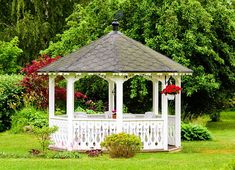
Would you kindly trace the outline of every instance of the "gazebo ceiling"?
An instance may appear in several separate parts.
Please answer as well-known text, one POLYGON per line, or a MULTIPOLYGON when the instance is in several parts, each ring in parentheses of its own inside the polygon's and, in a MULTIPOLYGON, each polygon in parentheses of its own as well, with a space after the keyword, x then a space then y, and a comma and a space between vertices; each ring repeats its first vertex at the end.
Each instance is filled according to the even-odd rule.
POLYGON ((184 73, 192 73, 192 70, 187 68, 165 56, 138 42, 132 39, 117 31, 117 23, 113 23, 114 28, 113 31, 106 35, 93 42, 89 45, 83 47, 78 50, 41 69, 38 72, 78 72, 80 73, 85 72, 89 73, 104 72, 118 73, 139 72, 149 73, 153 72, 184 73))

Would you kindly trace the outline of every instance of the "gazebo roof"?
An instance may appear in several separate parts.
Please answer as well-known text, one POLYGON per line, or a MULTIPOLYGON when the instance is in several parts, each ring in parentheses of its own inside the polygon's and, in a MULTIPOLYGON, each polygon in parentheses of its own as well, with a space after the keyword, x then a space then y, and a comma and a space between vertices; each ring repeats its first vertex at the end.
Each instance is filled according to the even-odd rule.
POLYGON ((186 73, 190 73, 193 71, 187 68, 165 56, 138 42, 126 36, 117 30, 115 27, 113 31, 88 45, 83 47, 76 51, 41 69, 38 71, 41 72, 88 72, 86 73, 103 72, 123 73, 130 72, 171 72, 186 73))

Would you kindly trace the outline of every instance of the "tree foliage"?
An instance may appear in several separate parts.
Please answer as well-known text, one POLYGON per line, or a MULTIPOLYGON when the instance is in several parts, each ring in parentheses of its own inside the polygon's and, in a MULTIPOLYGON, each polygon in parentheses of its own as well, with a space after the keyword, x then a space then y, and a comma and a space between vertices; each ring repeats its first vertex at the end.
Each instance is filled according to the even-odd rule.
MULTIPOLYGON (((199 114, 206 112, 212 112, 222 106, 224 100, 234 95, 235 88, 230 88, 235 86, 235 54, 234 50, 235 38, 235 18, 234 5, 232 1, 222 0, 175 0, 171 1, 165 0, 159 0, 155 1, 149 0, 144 1, 138 0, 108 1, 94 0, 86 6, 77 5, 72 13, 67 19, 67 29, 61 34, 57 36, 58 40, 50 44, 49 48, 42 52, 53 55, 65 55, 83 46, 100 37, 111 30, 110 24, 115 17, 119 20, 121 32, 166 55, 176 61, 194 70, 193 76, 183 78, 183 82, 185 99, 184 103, 186 112, 191 113, 195 112, 199 114), (198 109, 200 105, 204 106, 198 109)), ((147 91, 144 86, 141 91, 147 91)), ((147 82, 142 81, 142 85, 147 82)), ((135 85, 135 89, 139 85, 135 85)))
POLYGON ((19 38, 19 46, 23 51, 23 56, 16 59, 19 65, 23 66, 24 64, 29 62, 37 57, 40 50, 47 48, 49 42, 57 33, 61 33, 64 29, 65 23, 65 18, 69 16, 72 13, 74 4, 77 3, 85 3, 84 1, 78 0, 69 0, 71 1, 63 0, 47 0, 43 1, 39 0, 0 0, 0 10, 1 8, 0 17, 0 40, 8 41, 17 35, 19 38))
POLYGON ((22 52, 22 50, 16 46, 18 46, 18 38, 16 37, 9 42, 0 41, 0 74, 9 74, 16 73, 20 68, 17 63, 17 58, 22 52))

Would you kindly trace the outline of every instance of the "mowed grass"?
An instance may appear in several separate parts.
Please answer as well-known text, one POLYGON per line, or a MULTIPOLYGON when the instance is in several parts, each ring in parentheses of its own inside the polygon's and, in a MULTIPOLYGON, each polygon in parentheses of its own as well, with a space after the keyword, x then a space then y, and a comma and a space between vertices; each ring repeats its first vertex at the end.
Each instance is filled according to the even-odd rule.
MULTIPOLYGON (((221 115, 221 122, 210 122, 206 125, 212 133, 213 137, 213 141, 189 142, 182 142, 183 148, 181 152, 169 153, 139 153, 134 158, 126 159, 111 159, 106 155, 96 158, 88 158, 85 154, 81 154, 81 158, 77 159, 48 159, 36 158, 0 159, 0 169, 13 170, 19 170, 57 169, 63 169, 100 170, 104 170, 108 169, 113 170, 140 170, 159 170, 163 169, 182 170, 180 169, 189 170, 208 170, 212 169, 216 170, 223 169, 235 169, 235 112, 223 112, 221 115)), ((0 133, 0 152, 9 153, 20 155, 27 155, 29 150, 33 148, 40 148, 34 136, 22 134, 11 134, 8 132, 0 133)))

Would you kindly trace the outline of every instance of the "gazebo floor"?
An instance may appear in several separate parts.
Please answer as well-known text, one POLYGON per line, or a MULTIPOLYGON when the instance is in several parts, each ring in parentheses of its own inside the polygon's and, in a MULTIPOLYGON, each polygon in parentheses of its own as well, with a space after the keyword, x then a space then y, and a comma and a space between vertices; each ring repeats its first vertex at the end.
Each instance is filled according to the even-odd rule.
POLYGON ((154 149, 148 150, 147 149, 140 151, 144 153, 161 152, 176 152, 181 151, 182 148, 177 148, 177 147, 172 145, 168 145, 168 150, 158 149, 152 150, 154 149))

